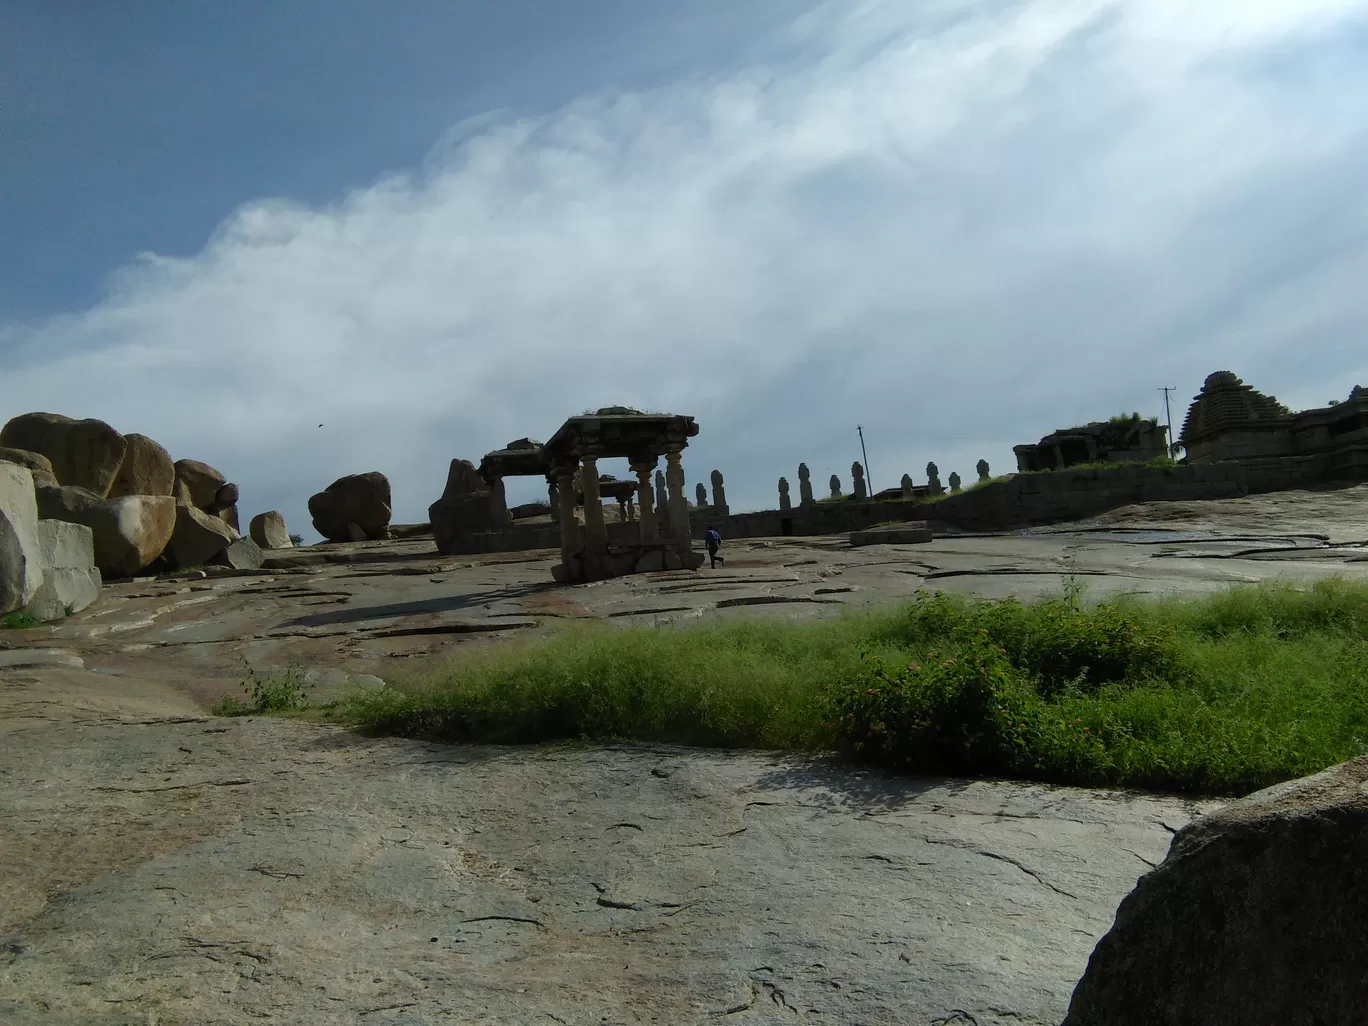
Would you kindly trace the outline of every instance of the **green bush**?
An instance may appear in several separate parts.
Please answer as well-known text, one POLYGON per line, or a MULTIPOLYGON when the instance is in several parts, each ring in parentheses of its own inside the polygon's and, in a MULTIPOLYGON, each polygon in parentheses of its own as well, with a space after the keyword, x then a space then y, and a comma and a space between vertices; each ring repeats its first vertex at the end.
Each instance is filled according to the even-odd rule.
POLYGON ((10 629, 21 630, 34 628, 40 626, 40 621, 30 614, 20 611, 15 611, 0 617, 0 629, 10 629))
POLYGON ((305 681, 304 671, 297 667, 291 667, 277 675, 262 677, 249 667, 246 678, 241 685, 250 702, 246 703, 232 696, 226 696, 212 708, 213 714, 223 716, 236 716, 290 712, 305 709, 309 704, 308 695, 312 686, 305 681))
POLYGON ((1243 586, 1210 598, 1145 602, 1126 598, 1088 605, 1073 587, 1063 597, 1034 602, 977 600, 922 593, 902 607, 800 623, 770 617, 727 621, 690 628, 572 628, 547 639, 484 649, 427 678, 353 695, 330 713, 366 730, 443 739, 511 743, 572 739, 628 739, 716 746, 840 752, 884 767, 931 773, 1007 775, 1060 783, 1236 794, 1309 773, 1368 751, 1368 585, 1329 580, 1301 590, 1284 585, 1243 586))

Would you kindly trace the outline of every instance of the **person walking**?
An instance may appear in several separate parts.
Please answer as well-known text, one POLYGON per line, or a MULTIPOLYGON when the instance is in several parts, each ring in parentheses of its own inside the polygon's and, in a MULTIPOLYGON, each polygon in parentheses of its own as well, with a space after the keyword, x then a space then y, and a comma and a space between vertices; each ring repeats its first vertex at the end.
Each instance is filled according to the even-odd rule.
POLYGON ((711 568, 716 569, 719 559, 725 566, 725 558, 718 554, 722 539, 715 526, 709 526, 705 534, 706 547, 711 561, 711 568))

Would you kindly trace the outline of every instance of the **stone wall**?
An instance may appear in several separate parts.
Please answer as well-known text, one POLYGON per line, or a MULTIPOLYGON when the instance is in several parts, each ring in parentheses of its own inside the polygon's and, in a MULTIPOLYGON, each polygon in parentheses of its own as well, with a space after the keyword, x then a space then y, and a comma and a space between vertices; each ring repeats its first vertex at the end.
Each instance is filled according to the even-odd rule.
POLYGON ((1072 521, 1091 517, 1125 505, 1146 502, 1215 499, 1318 486, 1368 479, 1368 447, 1341 450, 1332 456, 1287 457, 1159 467, 1145 465, 1059 471, 1054 473, 1026 474, 987 484, 926 506, 928 520, 963 529, 991 530, 1072 521))

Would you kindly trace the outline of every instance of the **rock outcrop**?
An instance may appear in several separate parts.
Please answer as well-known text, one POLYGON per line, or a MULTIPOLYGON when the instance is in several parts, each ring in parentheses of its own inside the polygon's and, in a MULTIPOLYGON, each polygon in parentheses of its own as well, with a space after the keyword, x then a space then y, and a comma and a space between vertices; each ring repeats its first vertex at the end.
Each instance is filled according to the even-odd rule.
POLYGON ((506 516, 502 523, 496 515, 493 495, 473 464, 469 460, 453 459, 450 464, 446 485, 442 496, 428 508, 435 542, 439 552, 446 554, 461 551, 460 542, 469 535, 507 528, 512 519, 506 516))
POLYGON ((250 520, 249 528, 250 538, 263 549, 276 549, 293 547, 293 542, 289 534, 283 515, 277 511, 269 511, 257 515, 250 520))
POLYGON ((1157 1026, 1189 1023, 1216 1026, 1257 1023, 1302 1024, 1368 1022, 1368 857, 1368 756, 1307 778, 1264 790, 1179 830, 1162 865, 1142 878, 1120 905, 1112 928, 1098 944, 1074 993, 1064 1026, 1157 1026))
POLYGON ((41 454, 26 450, 3 446, 0 446, 0 462, 7 462, 28 468, 31 473, 34 487, 58 485, 51 462, 41 454))
POLYGON ((173 496, 175 477, 174 465, 168 451, 156 441, 142 434, 132 433, 125 435, 126 447, 122 464, 108 494, 111 499, 134 495, 173 496))
POLYGON ((43 565, 43 581, 24 610, 43 622, 60 619, 86 608, 99 598, 102 585, 102 575, 95 565, 93 531, 84 525, 49 519, 37 521, 37 536, 39 557, 43 565))
POLYGON ((28 468, 14 463, 0 463, 0 615, 25 608, 43 583, 38 534, 39 518, 32 475, 28 468))
POLYGON ((0 445, 41 454, 48 459, 58 484, 85 488, 102 498, 107 497, 123 463, 127 445, 125 437, 105 422, 93 419, 76 420, 57 414, 37 412, 13 417, 0 431, 0 445))
POLYGON ((84 525, 92 530, 95 564, 105 578, 121 578, 133 576, 148 566, 163 552, 171 538, 176 520, 176 503, 170 496, 126 496, 107 502, 91 491, 73 486, 36 488, 38 511, 43 518, 84 525))
POLYGON ((391 491, 387 478, 378 471, 342 477, 309 499, 308 508, 315 528, 326 540, 338 542, 357 540, 351 526, 358 528, 361 540, 377 540, 386 538, 391 517, 391 491))
POLYGON ((234 529, 220 518, 187 503, 177 502, 175 506, 175 525, 166 554, 172 566, 178 569, 197 567, 213 562, 240 537, 234 529))

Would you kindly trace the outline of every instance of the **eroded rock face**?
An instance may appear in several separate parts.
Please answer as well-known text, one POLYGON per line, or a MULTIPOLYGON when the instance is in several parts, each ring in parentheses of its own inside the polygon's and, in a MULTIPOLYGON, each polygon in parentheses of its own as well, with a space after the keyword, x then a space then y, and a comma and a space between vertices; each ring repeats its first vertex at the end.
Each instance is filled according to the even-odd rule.
POLYGON ((99 598, 102 584, 102 576, 95 565, 93 531, 85 525, 50 519, 37 521, 37 539, 43 570, 43 581, 24 610, 43 622, 56 620, 84 609, 99 598))
POLYGON ((22 449, 0 446, 0 462, 6 462, 26 467, 31 471, 34 487, 53 486, 58 484, 51 462, 42 454, 22 449))
POLYGON ((176 503, 170 496, 130 495, 107 502, 89 490, 68 486, 36 488, 39 515, 44 518, 85 525, 93 531, 95 564, 103 576, 109 578, 131 577, 147 567, 167 548, 176 522, 176 503))
POLYGON ((179 569, 201 566, 212 562, 241 537, 234 529, 220 518, 195 507, 182 503, 177 503, 175 525, 167 552, 172 564, 179 569))
POLYGON ((126 448, 122 464, 107 497, 112 499, 130 495, 172 496, 175 478, 174 464, 168 451, 153 439, 142 434, 132 433, 125 436, 126 448))
POLYGON ((283 515, 277 511, 269 511, 257 515, 250 520, 249 528, 250 538, 263 549, 293 548, 293 542, 289 535, 283 515))
POLYGON ((28 468, 4 461, 0 466, 0 615, 21 609, 29 603, 41 586, 43 577, 38 535, 39 518, 32 475, 28 468))
POLYGON ((0 431, 0 445, 41 454, 48 459, 59 484, 84 488, 102 498, 107 497, 121 467, 127 447, 126 438, 105 422, 93 419, 76 420, 57 414, 34 412, 12 418, 0 431))
POLYGON ((1358 758, 1317 775, 1262 791, 1191 824, 1175 836, 1167 858, 1122 901, 1112 929, 1098 944, 1074 993, 1064 1026, 1148 1026, 1196 1022, 1209 1026, 1260 1023, 1312 1024, 1368 1022, 1368 974, 1363 957, 1368 948, 1368 758, 1358 758))
POLYGON ((308 508, 315 528, 326 540, 342 542, 354 539, 348 525, 356 525, 363 533, 366 539, 382 539, 386 537, 391 515, 391 495, 389 482, 381 472, 369 472, 363 474, 349 475, 339 479, 309 499, 308 508))

